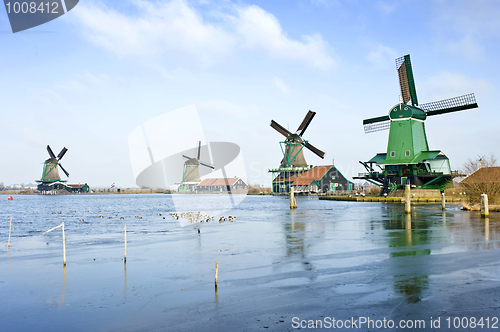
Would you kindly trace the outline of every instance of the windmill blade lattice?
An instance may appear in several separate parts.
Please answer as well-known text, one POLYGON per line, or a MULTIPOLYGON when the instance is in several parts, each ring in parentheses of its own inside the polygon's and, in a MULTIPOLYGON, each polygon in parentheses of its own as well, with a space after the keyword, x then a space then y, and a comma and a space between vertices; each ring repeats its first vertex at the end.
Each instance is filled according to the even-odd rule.
POLYGON ((478 107, 475 97, 473 93, 457 97, 434 102, 423 104, 418 107, 426 112, 427 116, 438 115, 458 111, 470 109, 478 107))
POLYGON ((363 123, 365 134, 368 133, 385 130, 389 129, 390 125, 390 120, 389 116, 383 116, 379 117, 368 119, 363 120, 363 123))
POLYGON ((416 93, 416 89, 413 74, 410 58, 409 54, 396 59, 396 68, 397 68, 402 97, 405 104, 411 100, 413 106, 417 106, 418 102, 416 93))

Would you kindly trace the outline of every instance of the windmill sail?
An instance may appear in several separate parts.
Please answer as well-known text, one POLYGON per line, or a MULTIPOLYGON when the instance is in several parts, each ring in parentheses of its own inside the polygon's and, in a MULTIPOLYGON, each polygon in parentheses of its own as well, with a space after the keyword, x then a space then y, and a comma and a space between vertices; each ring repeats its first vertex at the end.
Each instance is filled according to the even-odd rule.
POLYGON ((399 80, 403 102, 406 104, 411 100, 413 106, 419 105, 418 103, 412 69, 411 63, 409 54, 404 56, 396 59, 396 65, 398 72, 399 80))
POLYGON ((438 115, 458 111, 470 109, 478 107, 475 97, 473 93, 457 97, 434 102, 423 104, 418 107, 427 112, 427 116, 438 115))
POLYGON ((299 136, 302 136, 309 125, 314 117, 316 113, 309 110, 305 117, 303 121, 297 130, 298 133, 300 130, 299 136))
POLYGON ((58 165, 61 169, 66 175, 68 177, 69 177, 69 173, 65 170, 61 164, 58 164, 58 165))
POLYGON ((307 143, 305 145, 306 149, 307 148, 312 152, 314 153, 321 158, 324 159, 324 155, 325 153, 312 145, 313 144, 307 143))
POLYGON ((291 133, 286 129, 273 120, 271 120, 271 127, 273 128, 284 136, 287 137, 292 134, 291 133))
POLYGON ((56 159, 56 157, 49 145, 47 145, 47 150, 49 154, 52 159, 56 159))
POLYGON ((62 158, 68 150, 68 149, 64 147, 60 152, 57 157, 58 160, 61 160, 62 158))
POLYGON ((368 133, 389 129, 390 125, 390 120, 389 116, 382 116, 374 118, 368 119, 363 120, 363 123, 365 134, 368 133))

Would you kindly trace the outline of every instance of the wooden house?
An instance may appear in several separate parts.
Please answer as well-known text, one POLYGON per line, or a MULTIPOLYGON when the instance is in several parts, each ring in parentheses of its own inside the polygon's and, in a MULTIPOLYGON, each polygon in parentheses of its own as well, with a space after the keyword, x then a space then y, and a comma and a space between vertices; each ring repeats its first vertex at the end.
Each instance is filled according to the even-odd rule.
POLYGON ((278 177, 273 182, 273 192, 289 192, 291 187, 293 187, 296 193, 315 193, 342 190, 354 190, 354 183, 350 181, 333 165, 324 165, 322 166, 317 166, 305 172, 295 174, 287 178, 285 177, 278 177))

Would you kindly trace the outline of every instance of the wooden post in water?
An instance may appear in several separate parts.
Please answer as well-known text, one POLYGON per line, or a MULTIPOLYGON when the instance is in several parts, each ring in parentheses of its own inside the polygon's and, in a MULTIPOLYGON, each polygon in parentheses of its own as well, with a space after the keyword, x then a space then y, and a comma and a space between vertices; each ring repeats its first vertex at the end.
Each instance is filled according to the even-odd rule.
POLYGON ((294 195, 294 189, 292 186, 290 189, 290 209, 294 209, 297 208, 297 207, 294 195))
POLYGON ((10 219, 9 231, 8 246, 9 248, 10 246, 11 230, 12 218, 12 216, 10 219))
POLYGON ((409 214, 410 212, 411 214, 411 203, 410 186, 408 183, 405 188, 405 213, 409 214))
POLYGON ((489 218, 485 218, 485 241, 489 241, 489 218))
POLYGON ((215 271, 215 285, 217 288, 218 276, 218 263, 216 260, 215 271))
POLYGON ((481 194, 481 216, 482 218, 486 218, 489 217, 489 213, 488 198, 487 194, 481 194))
POLYGON ((65 241, 65 237, 64 222, 62 224, 63 243, 63 261, 65 267, 66 265, 66 254, 65 241))
POLYGON ((405 217, 405 221, 406 237, 406 241, 407 241, 406 245, 408 246, 412 246, 412 229, 411 218, 411 214, 406 214, 405 217))
POLYGON ((443 191, 442 196, 441 202, 442 204, 442 209, 444 212, 445 208, 445 204, 446 200, 445 198, 445 194, 443 191))
POLYGON ((126 223, 124 226, 124 243, 125 241, 124 248, 124 263, 126 263, 127 249, 127 238, 126 223))
POLYGON ((64 265, 63 270, 63 279, 62 290, 62 294, 61 305, 64 306, 65 294, 65 281, 66 269, 66 265, 64 265))

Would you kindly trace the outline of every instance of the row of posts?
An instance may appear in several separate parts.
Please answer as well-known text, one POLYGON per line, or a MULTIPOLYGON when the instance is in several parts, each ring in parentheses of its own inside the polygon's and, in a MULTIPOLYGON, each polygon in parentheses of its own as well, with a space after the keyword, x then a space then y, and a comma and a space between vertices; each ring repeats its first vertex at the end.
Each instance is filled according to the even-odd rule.
MULTIPOLYGON (((489 213, 488 198, 487 194, 481 194, 481 217, 485 217, 483 218, 489 217, 489 213)), ((410 185, 406 185, 405 190, 405 213, 411 213, 411 202, 410 185)), ((445 194, 444 191, 441 195, 441 203, 442 209, 444 212, 445 208, 445 194)))
MULTIPOLYGON (((487 194, 481 194, 481 217, 488 217, 489 215, 488 198, 487 194)), ((411 213, 411 188, 408 183, 405 188, 405 213, 411 213)), ((290 189, 290 209, 294 209, 297 208, 296 201, 294 195, 294 189, 292 186, 290 189)), ((445 211, 445 206, 446 200, 444 191, 441 195, 441 202, 442 210, 445 211)))

